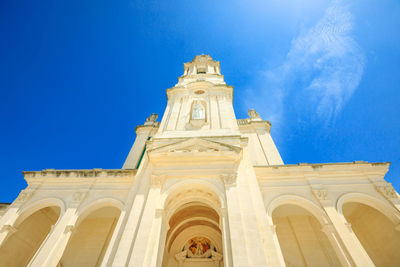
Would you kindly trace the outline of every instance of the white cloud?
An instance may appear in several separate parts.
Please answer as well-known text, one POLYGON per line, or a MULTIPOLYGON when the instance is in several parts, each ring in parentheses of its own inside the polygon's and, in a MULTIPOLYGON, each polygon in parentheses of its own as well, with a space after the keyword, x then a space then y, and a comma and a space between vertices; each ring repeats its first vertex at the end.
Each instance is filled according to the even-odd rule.
MULTIPOLYGON (((313 114, 313 119, 320 119, 327 125, 334 121, 336 117, 357 88, 363 73, 365 61, 363 51, 352 37, 353 17, 347 7, 340 1, 333 1, 326 10, 322 18, 313 26, 304 31, 292 41, 290 49, 286 56, 284 61, 279 67, 265 71, 258 83, 260 87, 249 90, 248 98, 251 102, 246 106, 254 106, 266 118, 279 125, 283 121, 286 107, 291 104, 299 105, 299 113, 313 114)), ((300 121, 303 114, 298 114, 300 121)))

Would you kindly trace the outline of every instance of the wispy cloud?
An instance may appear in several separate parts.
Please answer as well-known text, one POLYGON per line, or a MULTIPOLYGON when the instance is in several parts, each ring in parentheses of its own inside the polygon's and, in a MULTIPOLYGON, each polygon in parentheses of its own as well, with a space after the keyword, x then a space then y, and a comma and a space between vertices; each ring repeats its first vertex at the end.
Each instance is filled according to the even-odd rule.
POLYGON ((291 45, 283 63, 276 68, 267 70, 262 73, 262 77, 258 82, 258 87, 249 91, 250 105, 256 107, 264 117, 279 125, 284 119, 286 110, 289 106, 298 105, 297 112, 300 121, 303 114, 311 115, 312 119, 322 120, 326 126, 335 121, 336 117, 357 88, 363 73, 365 61, 363 51, 352 37, 353 17, 345 4, 341 1, 333 1, 327 9, 322 17, 316 24, 302 32, 298 37, 293 39, 291 45))

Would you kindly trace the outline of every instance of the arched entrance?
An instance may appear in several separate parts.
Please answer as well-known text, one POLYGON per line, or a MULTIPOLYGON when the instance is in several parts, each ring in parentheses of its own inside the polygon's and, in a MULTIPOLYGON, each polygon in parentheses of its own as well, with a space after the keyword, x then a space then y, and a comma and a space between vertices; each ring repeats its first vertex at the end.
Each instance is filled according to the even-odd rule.
POLYGON ((199 185, 193 186, 185 186, 174 191, 166 200, 166 208, 167 220, 169 227, 166 238, 164 250, 163 267, 174 267, 178 266, 183 267, 216 267, 223 266, 223 257, 222 232, 219 213, 220 205, 218 198, 215 193, 205 186, 199 185))
POLYGON ((354 201, 343 203, 342 210, 343 214, 348 222, 350 223, 353 231, 376 266, 399 266, 400 260, 400 255, 399 251, 400 245, 400 229, 396 229, 397 225, 380 211, 368 205, 354 201))
POLYGON ((117 222, 120 214, 120 209, 112 206, 107 206, 94 210, 79 222, 77 224, 61 259, 59 265, 63 267, 74 266, 100 266, 117 222))
POLYGON ((287 266, 340 266, 341 264, 328 238, 322 230, 320 222, 316 219, 314 215, 304 208, 298 205, 292 204, 283 204, 274 209, 272 216, 273 222, 276 226, 276 231, 279 242, 285 262, 287 266))
POLYGON ((27 265, 48 235, 52 227, 57 221, 60 215, 60 207, 56 206, 49 206, 40 209, 34 212, 26 218, 19 222, 18 221, 14 224, 15 232, 11 234, 11 235, 0 248, 0 266, 5 266, 9 267, 16 266, 27 266, 27 265))

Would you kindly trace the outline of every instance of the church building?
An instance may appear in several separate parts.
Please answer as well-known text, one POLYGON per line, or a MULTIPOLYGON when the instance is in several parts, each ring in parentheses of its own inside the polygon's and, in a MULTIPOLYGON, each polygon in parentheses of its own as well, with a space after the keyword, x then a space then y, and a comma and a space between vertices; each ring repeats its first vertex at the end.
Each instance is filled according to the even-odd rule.
POLYGON ((136 126, 136 138, 132 141, 133 145, 121 169, 54 170, 28 171, 22 172, 28 185, 11 205, 0 205, 0 266, 69 267, 85 266, 192 267, 335 266, 400 266, 400 196, 384 178, 390 163, 353 162, 285 165, 270 134, 271 122, 262 119, 254 109, 250 109, 246 119, 237 119, 233 107, 233 87, 226 84, 218 62, 207 55, 200 55, 184 65, 184 70, 176 85, 166 90, 168 102, 160 122, 156 113, 149 116, 142 125, 136 126))

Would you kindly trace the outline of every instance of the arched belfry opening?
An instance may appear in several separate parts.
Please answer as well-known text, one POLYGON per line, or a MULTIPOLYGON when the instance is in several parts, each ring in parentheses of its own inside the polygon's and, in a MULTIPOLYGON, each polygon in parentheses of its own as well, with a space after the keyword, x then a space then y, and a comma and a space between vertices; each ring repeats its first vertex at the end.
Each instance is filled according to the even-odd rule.
POLYGON ((211 190, 205 186, 199 185, 188 187, 183 186, 170 194, 166 201, 165 209, 167 218, 168 230, 166 237, 165 242, 162 266, 167 267, 177 266, 186 267, 202 266, 207 267, 223 266, 224 257, 223 255, 222 228, 220 214, 221 204, 216 194, 211 190))
POLYGON ((61 209, 57 206, 48 206, 37 210, 25 218, 23 218, 26 214, 20 214, 21 221, 19 218, 13 226, 13 231, 2 246, 0 248, 0 266, 6 266, 10 267, 15 266, 27 266, 44 241, 59 218, 61 209))
MULTIPOLYGON (((400 255, 399 251, 400 243, 400 232, 398 219, 388 217, 382 212, 384 209, 379 210, 369 205, 356 201, 350 201, 343 204, 342 209, 344 215, 352 230, 373 262, 377 266, 399 266, 400 260, 400 255)), ((392 211, 390 214, 394 214, 392 211)))

